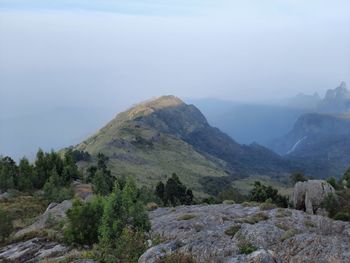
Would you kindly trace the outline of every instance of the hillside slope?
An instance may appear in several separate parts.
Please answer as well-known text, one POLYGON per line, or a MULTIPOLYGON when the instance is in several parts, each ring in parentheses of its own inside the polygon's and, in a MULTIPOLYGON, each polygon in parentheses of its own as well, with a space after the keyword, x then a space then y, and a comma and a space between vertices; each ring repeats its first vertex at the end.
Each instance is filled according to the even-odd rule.
POLYGON ((77 149, 87 151, 93 155, 102 152, 110 158, 112 173, 117 176, 122 175, 130 175, 136 178, 140 184, 154 185, 157 181, 172 173, 176 172, 184 182, 198 192, 210 192, 210 183, 226 185, 233 180, 248 175, 261 175, 280 176, 292 169, 289 163, 273 152, 259 145, 252 145, 248 146, 239 144, 218 129, 210 126, 204 116, 195 106, 186 104, 174 96, 164 96, 157 99, 142 103, 120 114, 93 136, 75 147, 77 149))

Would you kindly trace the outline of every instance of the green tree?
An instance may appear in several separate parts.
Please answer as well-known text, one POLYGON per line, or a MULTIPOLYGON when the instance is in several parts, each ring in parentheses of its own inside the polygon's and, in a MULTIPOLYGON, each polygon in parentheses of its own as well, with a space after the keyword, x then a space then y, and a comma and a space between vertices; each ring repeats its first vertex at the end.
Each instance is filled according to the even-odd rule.
POLYGON ((64 200, 71 199, 72 195, 73 195, 72 190, 70 187, 65 187, 65 185, 64 181, 58 174, 56 170, 52 170, 49 178, 45 184, 43 188, 44 192, 44 196, 47 201, 50 202, 56 202, 58 203, 63 201, 64 200))
POLYGON ((350 167, 345 173, 343 177, 343 181, 345 181, 346 186, 349 187, 350 187, 350 167))
POLYGON ((92 181, 94 193, 102 195, 107 195, 112 191, 113 187, 113 180, 110 176, 106 174, 101 170, 97 170, 94 175, 92 181))
POLYGON ((303 182, 308 180, 308 179, 304 174, 300 172, 295 172, 297 173, 293 173, 290 177, 290 178, 294 185, 295 184, 298 182, 303 182))
POLYGON ((164 183, 160 181, 156 186, 155 191, 155 195, 161 200, 162 200, 163 203, 166 203, 165 196, 165 187, 164 183))
POLYGON ((9 189, 14 188, 17 186, 18 182, 18 168, 14 160, 7 156, 7 157, 2 158, 0 161, 0 190, 2 191, 6 191, 9 189))
POLYGON ((100 197, 94 197, 93 199, 85 203, 84 203, 79 200, 74 200, 72 208, 67 211, 68 225, 65 231, 65 239, 67 243, 72 244, 88 245, 90 246, 98 242, 98 229, 101 222, 103 211, 103 204, 104 200, 100 197))
POLYGON ((35 175, 34 174, 34 170, 33 166, 29 163, 28 159, 24 158, 23 157, 20 161, 18 168, 19 170, 18 185, 18 189, 22 191, 31 190, 33 189, 33 183, 35 175))
POLYGON ((334 189, 338 189, 339 187, 335 177, 331 177, 327 179, 327 182, 331 185, 332 185, 334 189))
POLYGON ((271 199, 273 203, 281 207, 287 207, 288 205, 288 198, 279 194, 278 195, 278 190, 270 186, 266 186, 262 184, 258 181, 256 181, 253 186, 254 186, 250 193, 249 198, 251 201, 260 202, 265 202, 266 200, 271 199))
POLYGON ((142 202, 137 199, 137 189, 135 184, 132 179, 128 178, 125 187, 121 190, 117 182, 113 191, 110 196, 108 196, 104 210, 100 232, 102 241, 107 243, 111 241, 115 240, 119 237, 122 232, 123 228, 127 226, 132 229, 146 231, 150 230, 150 223, 148 218, 147 213, 142 202))
POLYGON ((168 179, 165 186, 165 197, 166 203, 170 202, 169 203, 174 206, 181 204, 184 204, 186 199, 186 188, 181 182, 178 176, 174 173, 173 173, 171 178, 168 179))

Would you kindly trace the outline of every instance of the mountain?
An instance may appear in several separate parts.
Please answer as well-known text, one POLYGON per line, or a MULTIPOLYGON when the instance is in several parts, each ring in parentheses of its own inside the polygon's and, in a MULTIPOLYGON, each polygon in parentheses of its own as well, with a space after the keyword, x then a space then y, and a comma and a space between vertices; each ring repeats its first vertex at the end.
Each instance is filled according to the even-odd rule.
POLYGON ((298 117, 307 112, 308 110, 300 108, 283 105, 275 105, 231 102, 214 99, 198 99, 189 101, 195 104, 206 116, 210 124, 215 126, 236 140, 240 143, 249 144, 255 142, 267 146, 270 141, 274 139, 282 136, 289 132, 298 117))
POLYGON ((101 151, 110 158, 110 167, 114 176, 129 175, 135 177, 140 184, 152 185, 174 172, 178 174, 181 180, 198 192, 205 192, 210 193, 214 190, 210 187, 220 185, 224 187, 233 180, 249 175, 261 175, 280 176, 293 170, 290 163, 268 149, 256 144, 248 145, 240 145, 220 130, 209 125, 205 117, 195 106, 186 104, 175 96, 164 96, 153 100, 147 101, 119 114, 111 121, 94 135, 75 147, 75 149, 87 151, 94 156, 101 151))
POLYGON ((333 113, 340 113, 349 112, 350 110, 350 92, 347 88, 345 82, 341 82, 341 83, 337 88, 328 90, 323 100, 318 104, 317 109, 318 112, 333 113))
POLYGON ((282 103, 285 105, 289 107, 304 109, 315 109, 320 102, 321 100, 321 98, 317 92, 316 91, 313 95, 309 95, 301 93, 300 93, 293 97, 282 101, 282 103))
POLYGON ((341 176, 350 165, 350 114, 331 114, 311 113, 301 116, 295 124, 292 130, 286 135, 274 141, 270 146, 273 150, 291 160, 298 161, 320 167, 320 174, 341 176))

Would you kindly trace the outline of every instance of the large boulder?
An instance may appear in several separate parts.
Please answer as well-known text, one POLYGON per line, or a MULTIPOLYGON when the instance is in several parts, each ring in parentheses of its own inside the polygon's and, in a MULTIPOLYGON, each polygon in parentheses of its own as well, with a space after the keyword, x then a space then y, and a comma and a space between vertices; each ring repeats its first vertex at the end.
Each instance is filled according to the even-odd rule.
POLYGON ((51 203, 43 214, 39 216, 33 224, 25 228, 18 231, 13 237, 18 238, 32 232, 44 229, 49 221, 57 222, 66 218, 66 211, 72 207, 72 201, 70 200, 66 200, 58 204, 56 203, 51 203))
POLYGON ((291 199, 294 207, 296 209, 305 211, 310 214, 315 214, 320 207, 323 201, 327 196, 327 195, 331 193, 335 193, 335 189, 327 182, 323 180, 310 180, 303 182, 297 182, 294 188, 291 199))
POLYGON ((335 262, 344 263, 349 263, 350 253, 350 223, 337 221, 317 215, 310 215, 302 211, 280 208, 263 211, 258 207, 246 207, 237 204, 233 205, 219 204, 221 205, 207 205, 185 206, 173 208, 159 208, 149 213, 152 225, 151 237, 159 241, 150 247, 139 259, 138 263, 156 263, 159 259, 171 254, 191 254, 197 263, 280 263, 284 262, 297 263, 331 263, 335 262), (252 253, 246 254, 242 251, 252 247, 252 253))

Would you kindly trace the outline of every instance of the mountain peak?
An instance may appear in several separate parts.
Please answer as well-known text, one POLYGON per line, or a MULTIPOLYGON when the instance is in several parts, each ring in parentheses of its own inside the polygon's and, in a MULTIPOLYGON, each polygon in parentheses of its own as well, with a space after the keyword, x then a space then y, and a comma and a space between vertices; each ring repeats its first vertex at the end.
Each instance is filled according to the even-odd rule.
POLYGON ((343 81, 337 88, 328 90, 325 96, 325 100, 332 100, 337 99, 350 98, 350 93, 346 86, 346 83, 343 81))
POLYGON ((129 118, 133 118, 137 117, 141 115, 148 115, 158 110, 171 107, 176 107, 184 104, 184 102, 180 99, 175 96, 171 95, 167 95, 155 98, 154 98, 140 103, 128 110, 128 116, 129 118))

